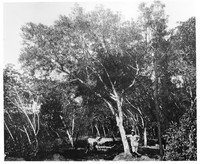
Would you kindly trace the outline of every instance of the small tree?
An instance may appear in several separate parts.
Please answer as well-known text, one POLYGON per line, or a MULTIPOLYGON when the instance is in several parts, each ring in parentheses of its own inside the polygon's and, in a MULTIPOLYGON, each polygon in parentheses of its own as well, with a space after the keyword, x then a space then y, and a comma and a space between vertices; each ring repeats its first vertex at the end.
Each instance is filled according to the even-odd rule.
POLYGON ((197 127, 196 120, 196 106, 194 103, 192 107, 180 118, 179 123, 180 124, 175 123, 171 124, 171 125, 168 131, 169 136, 168 143, 168 147, 165 156, 166 160, 197 160, 197 132, 196 125, 197 127))
POLYGON ((30 160, 34 156, 35 156, 38 150, 38 140, 37 136, 40 129, 40 123, 39 114, 41 105, 37 96, 30 88, 30 83, 26 83, 26 78, 19 73, 10 66, 7 66, 4 72, 4 125, 5 135, 8 135, 5 140, 5 154, 10 153, 18 156, 21 155, 30 160))

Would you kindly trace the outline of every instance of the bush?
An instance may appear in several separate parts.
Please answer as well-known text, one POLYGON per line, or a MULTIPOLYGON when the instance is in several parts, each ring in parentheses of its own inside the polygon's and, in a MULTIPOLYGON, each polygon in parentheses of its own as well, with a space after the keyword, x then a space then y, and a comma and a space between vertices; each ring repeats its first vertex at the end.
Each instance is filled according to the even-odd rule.
POLYGON ((29 144, 27 139, 25 135, 21 132, 17 130, 12 130, 12 131, 15 135, 15 141, 13 141, 7 132, 6 130, 4 133, 5 137, 4 146, 5 154, 10 157, 21 157, 27 160, 32 160, 36 155, 38 151, 37 142, 33 137, 32 139, 32 143, 31 145, 29 144))
POLYGON ((168 131, 169 134, 168 145, 165 155, 165 159, 168 160, 197 160, 197 143, 196 124, 196 109, 194 110, 190 110, 181 117, 179 123, 173 123, 170 127, 168 131))

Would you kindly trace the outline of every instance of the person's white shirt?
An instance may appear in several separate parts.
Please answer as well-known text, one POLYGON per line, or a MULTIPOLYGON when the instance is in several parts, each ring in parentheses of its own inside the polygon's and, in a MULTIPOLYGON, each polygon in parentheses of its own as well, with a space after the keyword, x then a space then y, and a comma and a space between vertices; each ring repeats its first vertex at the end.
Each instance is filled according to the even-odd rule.
POLYGON ((130 138, 131 148, 132 148, 132 152, 137 152, 137 151, 139 144, 140 136, 135 134, 136 135, 127 135, 128 138, 130 138))

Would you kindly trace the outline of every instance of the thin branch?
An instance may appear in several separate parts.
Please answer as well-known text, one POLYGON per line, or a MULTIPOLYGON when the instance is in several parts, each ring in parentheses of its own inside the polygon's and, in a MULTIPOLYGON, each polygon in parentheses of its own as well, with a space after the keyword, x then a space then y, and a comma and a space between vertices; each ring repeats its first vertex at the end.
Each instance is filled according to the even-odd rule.
POLYGON ((9 101, 18 108, 20 108, 20 106, 16 105, 8 96, 9 101))
POLYGON ((95 71, 95 70, 88 66, 86 67, 89 68, 92 72, 96 74, 101 82, 103 84, 106 91, 109 91, 108 88, 103 81, 103 80, 100 75, 100 74, 95 71))
POLYGON ((145 125, 144 124, 144 120, 142 116, 140 115, 139 115, 141 119, 143 128, 145 125))
POLYGON ((5 111, 8 115, 11 121, 13 121, 8 111, 5 111))
MULTIPOLYGON (((72 76, 73 77, 78 81, 83 84, 86 85, 84 82, 84 81, 72 74, 71 73, 70 71, 64 69, 62 65, 61 64, 59 69, 65 73, 72 76)), ((76 80, 73 80, 70 82, 74 81, 76 80)))
POLYGON ((26 132, 18 127, 18 129, 24 133, 26 132))
POLYGON ((4 123, 6 127, 6 128, 8 131, 13 141, 14 142, 15 142, 14 138, 12 134, 5 121, 4 122, 4 123))
POLYGON ((23 126, 25 132, 28 139, 30 145, 31 145, 31 141, 28 133, 25 127, 23 126))
MULTIPOLYGON (((127 65, 133 69, 133 70, 137 70, 136 71, 135 77, 132 82, 127 88, 122 91, 123 94, 124 92, 124 91, 130 88, 135 84, 136 78, 136 77, 139 73, 139 66, 137 62, 137 57, 136 59, 136 68, 130 65, 131 64, 127 65)), ((132 57, 130 53, 127 51, 125 52, 131 57, 132 57)))
POLYGON ((128 109, 127 110, 133 118, 133 116, 134 116, 132 112, 128 109))
POLYGON ((142 116, 142 112, 138 109, 140 108, 136 108, 126 97, 126 100, 131 106, 132 107, 138 111, 141 116, 142 116))
POLYGON ((129 64, 128 65, 128 66, 137 71, 138 71, 138 65, 137 63, 136 68, 132 66, 129 64))
POLYGON ((112 90, 116 92, 114 85, 111 80, 109 73, 108 74, 107 70, 102 63, 98 60, 97 60, 103 68, 107 76, 110 83, 112 87, 112 90))
POLYGON ((37 120, 38 126, 37 125, 38 128, 36 132, 36 136, 39 132, 40 128, 40 121, 38 113, 37 116, 38 120, 37 118, 38 122, 37 120))
POLYGON ((116 113, 113 107, 110 102, 108 102, 104 97, 103 99, 106 104, 107 104, 111 111, 113 115, 116 115, 116 113))
POLYGON ((123 117, 124 115, 127 119, 129 117, 123 112, 123 117))
MULTIPOLYGON (((19 95, 15 87, 14 88, 16 93, 19 101, 21 105, 21 108, 20 108, 23 112, 27 118, 28 121, 31 126, 35 136, 36 136, 35 130, 33 125, 30 119, 23 106, 23 104, 19 95)), ((17 101, 15 102, 20 106, 17 101)))

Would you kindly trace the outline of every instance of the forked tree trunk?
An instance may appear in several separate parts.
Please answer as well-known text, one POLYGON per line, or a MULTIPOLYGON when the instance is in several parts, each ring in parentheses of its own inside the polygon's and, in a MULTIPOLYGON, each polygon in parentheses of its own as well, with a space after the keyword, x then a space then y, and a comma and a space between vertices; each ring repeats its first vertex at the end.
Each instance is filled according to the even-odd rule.
POLYGON ((130 150, 126 136, 125 129, 124 128, 122 119, 120 119, 117 115, 116 118, 117 125, 119 129, 121 137, 122 143, 123 143, 124 153, 128 155, 131 155, 130 150))
POLYGON ((120 98, 117 93, 113 85, 113 94, 111 94, 111 98, 116 102, 117 108, 117 112, 114 108, 111 103, 108 102, 108 101, 104 99, 104 100, 110 109, 112 113, 115 117, 117 125, 118 126, 121 138, 124 150, 124 154, 127 155, 131 155, 129 145, 126 137, 126 133, 123 125, 123 120, 122 103, 123 99, 120 99, 120 98))
POLYGON ((116 119, 117 125, 119 129, 121 137, 121 138, 123 145, 124 150, 124 154, 129 155, 131 155, 129 146, 126 136, 125 130, 123 124, 123 119, 122 104, 122 100, 120 100, 117 94, 116 98, 118 113, 118 117, 116 114, 116 119))
POLYGON ((73 139, 68 130, 66 131, 70 142, 73 148, 74 146, 73 139))

